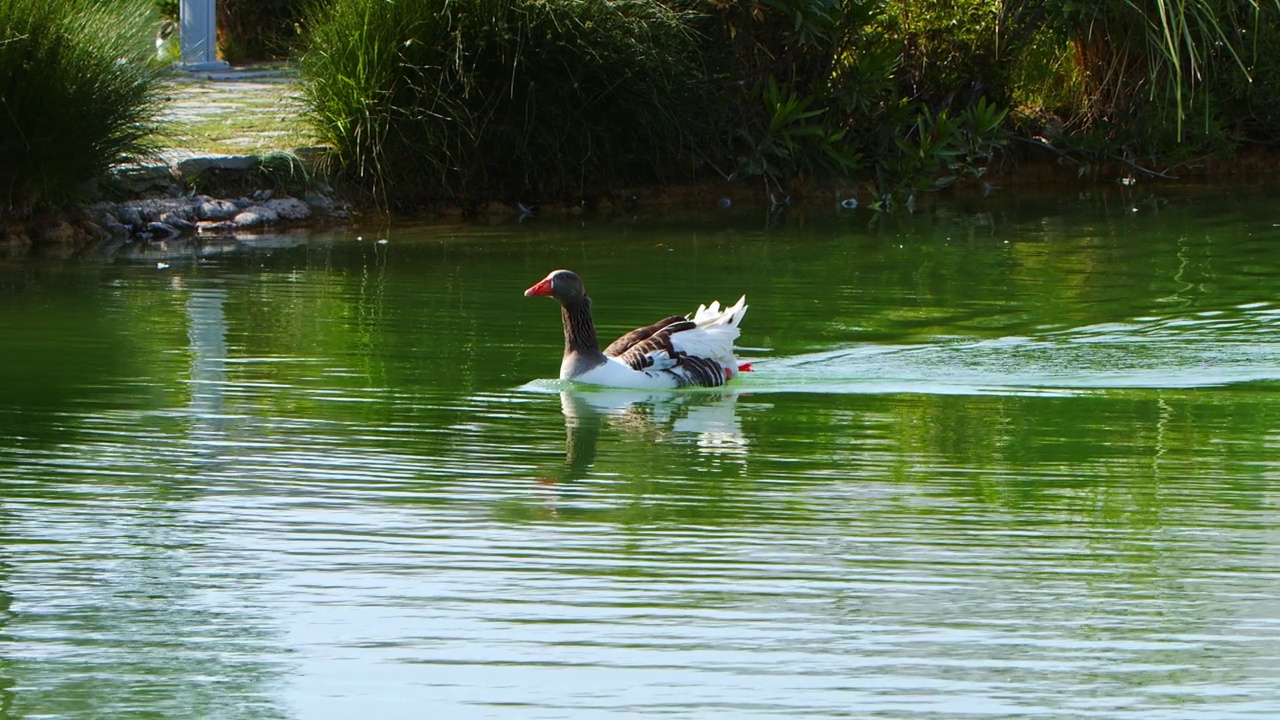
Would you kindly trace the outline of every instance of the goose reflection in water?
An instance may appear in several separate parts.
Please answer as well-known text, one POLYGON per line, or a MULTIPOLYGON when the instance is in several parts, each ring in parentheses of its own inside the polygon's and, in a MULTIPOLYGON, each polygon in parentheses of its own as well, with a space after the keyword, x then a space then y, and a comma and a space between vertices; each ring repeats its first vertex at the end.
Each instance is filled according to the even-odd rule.
POLYGON ((564 469, 558 480, 573 480, 585 477, 594 463, 602 431, 607 427, 615 431, 620 442, 633 441, 649 445, 664 443, 691 445, 700 453, 718 455, 745 455, 748 447, 736 409, 738 393, 730 391, 682 392, 653 392, 613 389, 575 389, 560 392, 566 431, 566 449, 564 469))

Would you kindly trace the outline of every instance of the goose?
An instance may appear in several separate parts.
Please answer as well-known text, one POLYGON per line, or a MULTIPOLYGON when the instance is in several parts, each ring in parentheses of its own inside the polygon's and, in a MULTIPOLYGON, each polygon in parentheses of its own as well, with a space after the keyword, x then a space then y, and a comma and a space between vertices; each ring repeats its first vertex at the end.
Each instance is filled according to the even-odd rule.
POLYGON ((732 379, 736 373, 750 370, 750 364, 739 365, 733 353, 733 342, 740 335, 738 327, 747 309, 744 296, 733 305, 722 309, 719 302, 701 306, 690 316, 671 316, 623 335, 601 351, 591 311, 591 301, 579 276, 572 271, 562 269, 554 271, 524 292, 525 297, 538 296, 552 297, 561 303, 565 345, 559 379, 610 387, 640 389, 661 389, 693 386, 718 387, 732 379))

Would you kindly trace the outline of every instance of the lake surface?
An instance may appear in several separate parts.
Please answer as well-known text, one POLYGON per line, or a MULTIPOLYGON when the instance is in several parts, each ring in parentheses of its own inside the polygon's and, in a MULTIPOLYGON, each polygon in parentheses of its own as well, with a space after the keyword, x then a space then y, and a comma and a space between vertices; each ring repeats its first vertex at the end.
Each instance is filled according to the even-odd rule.
POLYGON ((815 207, 770 219, 759 209, 375 228, 131 256, 0 259, 0 718, 1014 718, 1280 718, 1280 221, 1275 188, 1131 188, 959 200, 894 218, 815 207), (592 294, 602 337, 746 292, 750 306, 741 342, 755 369, 721 391, 642 393, 565 387, 557 381, 561 332, 556 304, 520 293, 557 266, 578 270, 592 294))

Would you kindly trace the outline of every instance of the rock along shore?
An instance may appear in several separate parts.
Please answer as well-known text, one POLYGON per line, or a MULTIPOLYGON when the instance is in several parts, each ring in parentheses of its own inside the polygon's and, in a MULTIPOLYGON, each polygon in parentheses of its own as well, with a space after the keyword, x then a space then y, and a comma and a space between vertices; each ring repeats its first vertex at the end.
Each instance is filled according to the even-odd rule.
MULTIPOLYGON (((186 153, 151 164, 117 167, 109 183, 116 192, 132 199, 117 201, 102 200, 74 208, 58 215, 33 218, 21 223, 0 224, 0 252, 24 252, 35 246, 79 253, 81 249, 105 246, 121 251, 130 245, 232 237, 239 235, 344 222, 351 216, 347 204, 335 200, 327 185, 315 182, 315 189, 299 192, 300 197, 259 187, 267 182, 260 170, 261 159, 255 156, 198 155, 186 153), (207 185, 244 191, 213 194, 183 191, 183 187, 207 185)), ((291 162, 301 163, 297 155, 290 154, 291 162)))
POLYGON ((64 255, 89 253, 101 256, 103 248, 115 248, 113 255, 151 254, 164 250, 158 246, 225 242, 227 238, 346 222, 352 211, 315 171, 316 160, 325 148, 292 146, 308 139, 294 130, 284 132, 298 111, 296 72, 283 66, 249 66, 214 72, 177 72, 167 81, 171 89, 163 117, 188 136, 214 137, 229 119, 256 118, 257 122, 236 129, 233 136, 215 141, 218 149, 169 148, 148 161, 117 166, 97 187, 97 202, 46 209, 31 217, 7 219, 0 214, 0 256, 31 251, 64 255))

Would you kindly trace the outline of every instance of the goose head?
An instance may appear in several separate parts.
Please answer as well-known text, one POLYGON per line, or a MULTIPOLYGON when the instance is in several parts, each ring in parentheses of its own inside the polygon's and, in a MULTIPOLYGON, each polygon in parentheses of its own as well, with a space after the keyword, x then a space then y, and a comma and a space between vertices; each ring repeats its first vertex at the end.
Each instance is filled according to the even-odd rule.
POLYGON ((539 282, 526 290, 523 294, 527 297, 536 296, 546 296, 555 298, 563 304, 572 304, 581 300, 587 296, 582 280, 576 273, 563 269, 552 272, 539 282))

